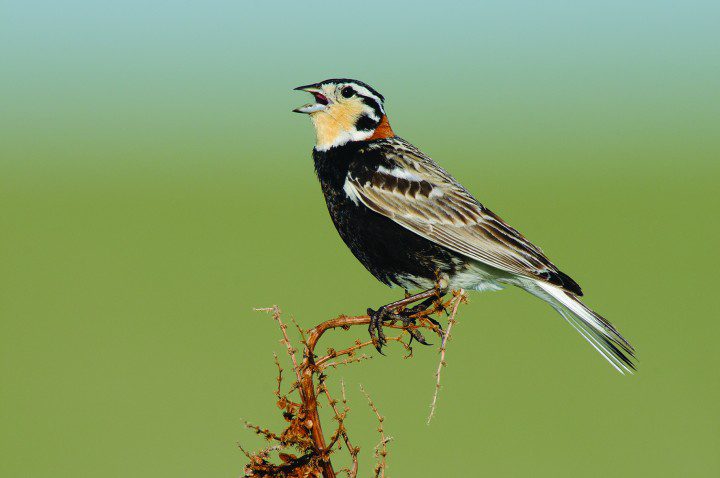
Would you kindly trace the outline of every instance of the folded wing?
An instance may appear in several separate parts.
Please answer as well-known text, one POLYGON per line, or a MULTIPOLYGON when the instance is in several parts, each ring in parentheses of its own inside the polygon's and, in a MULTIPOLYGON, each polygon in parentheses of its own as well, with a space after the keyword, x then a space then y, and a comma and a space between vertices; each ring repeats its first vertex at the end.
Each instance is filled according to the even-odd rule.
POLYGON ((550 262, 541 250, 480 203, 447 173, 420 152, 404 142, 401 149, 393 149, 391 156, 393 168, 381 167, 369 174, 358 177, 348 174, 345 184, 345 191, 358 199, 370 209, 389 218, 419 235, 458 253, 505 271, 545 281, 577 295, 583 295, 579 285, 550 262))

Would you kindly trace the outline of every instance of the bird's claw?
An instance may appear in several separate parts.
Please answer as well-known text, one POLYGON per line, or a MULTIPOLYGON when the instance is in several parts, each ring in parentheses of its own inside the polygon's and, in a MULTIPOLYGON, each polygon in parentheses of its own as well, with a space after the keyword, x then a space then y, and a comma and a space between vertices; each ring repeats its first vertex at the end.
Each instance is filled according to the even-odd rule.
POLYGON ((387 342, 382 328, 383 322, 388 319, 386 318, 388 311, 384 307, 380 307, 377 311, 370 308, 367 309, 367 313, 370 317, 369 332, 373 344, 378 352, 383 355, 382 348, 387 342))
POLYGON ((409 316, 413 314, 406 314, 407 310, 401 317, 400 319, 402 322, 404 329, 410 334, 411 338, 410 343, 411 343, 413 339, 420 343, 424 345, 433 345, 428 343, 418 328, 411 326, 415 325, 416 319, 409 316))
MULTIPOLYGON (((433 312, 439 310, 444 311, 447 316, 448 312, 439 297, 432 297, 411 308, 406 309, 405 313, 409 316, 424 312, 434 306, 433 312)), ((441 323, 429 315, 423 317, 428 320, 442 333, 443 329, 441 323)))
POLYGON ((440 322, 433 318, 429 316, 424 317, 431 322, 439 331, 440 333, 444 333, 444 331, 440 322))
MULTIPOLYGON (((424 345, 433 345, 428 343, 422 333, 415 327, 413 327, 417 319, 410 316, 416 313, 412 308, 395 314, 384 307, 380 307, 378 310, 368 309, 367 312, 370 317, 369 332, 373 344, 378 352, 384 355, 382 348, 387 342, 383 329, 383 323, 389 321, 393 322, 398 321, 402 322, 404 328, 411 336, 410 343, 413 339, 424 345)), ((433 323, 439 327, 439 323, 433 319, 430 319, 433 323)))

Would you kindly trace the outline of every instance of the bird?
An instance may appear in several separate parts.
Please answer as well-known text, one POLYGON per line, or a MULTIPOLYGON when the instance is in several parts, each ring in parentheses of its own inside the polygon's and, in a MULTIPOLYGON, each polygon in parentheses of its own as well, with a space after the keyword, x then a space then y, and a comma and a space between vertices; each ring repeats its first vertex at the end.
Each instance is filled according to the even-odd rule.
MULTIPOLYGON (((452 289, 493 291, 515 286, 548 303, 619 372, 632 374, 636 369, 635 349, 610 322, 582 302, 583 291, 576 281, 553 264, 540 249, 480 202, 452 176, 418 148, 394 133, 385 111, 385 97, 363 81, 346 78, 335 78, 294 88, 313 95, 314 101, 292 110, 310 116, 316 136, 312 153, 315 169, 331 219, 341 238, 360 263, 380 282, 405 289, 406 298, 367 311, 370 316, 369 334, 379 352, 386 342, 382 329, 383 322, 401 320, 406 327, 412 320, 403 306, 421 300, 423 307, 452 289), (408 289, 422 291, 408 297, 408 289)), ((413 338, 427 344, 421 335, 411 332, 413 338)))

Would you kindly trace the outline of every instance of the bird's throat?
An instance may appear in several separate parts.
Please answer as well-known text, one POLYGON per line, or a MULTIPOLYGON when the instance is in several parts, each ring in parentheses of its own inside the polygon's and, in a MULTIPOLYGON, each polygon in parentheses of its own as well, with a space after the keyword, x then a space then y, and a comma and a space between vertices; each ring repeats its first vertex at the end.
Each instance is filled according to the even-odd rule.
POLYGON ((325 112, 320 112, 312 116, 316 134, 316 149, 320 151, 325 151, 333 147, 340 146, 352 141, 358 141, 371 140, 394 137, 395 135, 385 114, 378 125, 374 130, 360 130, 356 129, 356 124, 359 114, 350 115, 346 114, 329 114, 325 112))

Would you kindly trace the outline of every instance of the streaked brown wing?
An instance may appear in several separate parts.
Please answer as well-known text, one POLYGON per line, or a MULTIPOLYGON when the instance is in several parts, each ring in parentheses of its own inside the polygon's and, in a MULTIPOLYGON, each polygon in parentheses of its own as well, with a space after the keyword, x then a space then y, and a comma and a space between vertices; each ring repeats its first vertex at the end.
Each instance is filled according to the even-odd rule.
POLYGON ((532 244, 519 233, 482 205, 447 173, 411 145, 404 142, 397 144, 388 143, 388 156, 397 167, 391 169, 381 168, 370 177, 362 180, 348 175, 345 187, 370 209, 391 219, 406 228, 428 239, 456 252, 506 271, 529 277, 540 279, 565 287, 568 291, 581 294, 579 286, 551 263, 539 248, 532 244))

